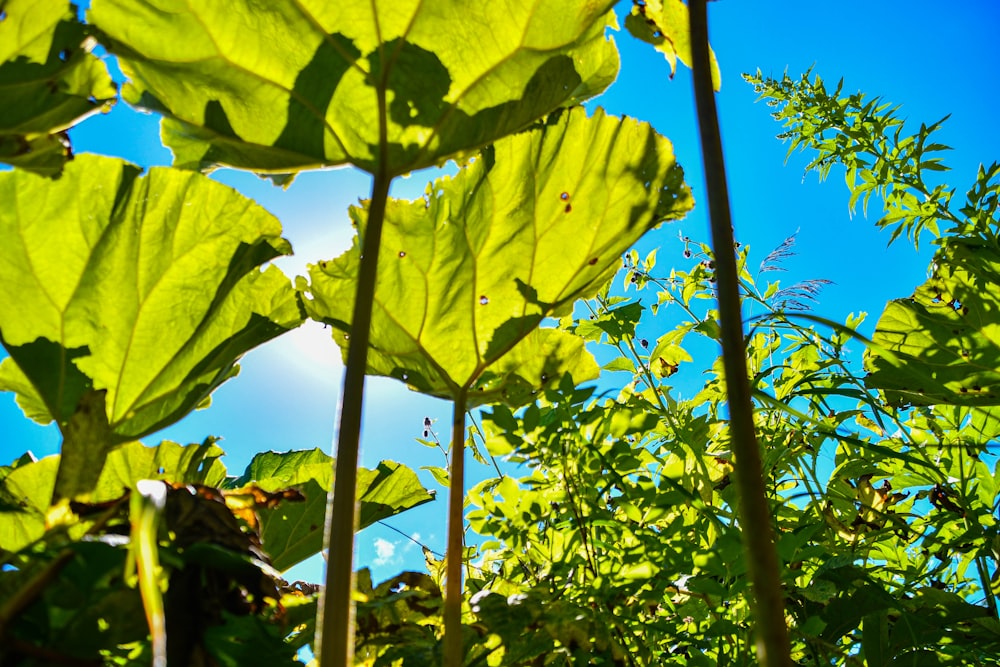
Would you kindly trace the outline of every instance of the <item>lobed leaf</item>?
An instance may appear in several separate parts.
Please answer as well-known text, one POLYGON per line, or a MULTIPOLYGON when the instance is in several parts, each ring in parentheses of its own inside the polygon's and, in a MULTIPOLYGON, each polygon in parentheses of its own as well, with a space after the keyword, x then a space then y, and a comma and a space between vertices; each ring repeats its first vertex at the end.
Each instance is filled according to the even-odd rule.
MULTIPOLYGON (((598 369, 580 339, 558 330, 535 330, 545 317, 568 313, 576 299, 592 295, 615 274, 623 252, 645 232, 665 220, 681 217, 693 204, 669 142, 638 121, 608 117, 599 110, 591 119, 579 107, 552 119, 528 132, 507 138, 477 156, 453 178, 442 178, 429 187, 425 200, 388 202, 378 273, 369 357, 369 373, 398 377, 419 391, 450 398, 470 389, 470 405, 501 400, 517 406, 530 398, 530 393, 569 371, 577 382, 596 376, 598 369)), ((311 266, 306 308, 309 315, 332 326, 345 355, 353 305, 353 286, 360 262, 359 242, 339 259, 311 266)), ((367 209, 354 207, 350 214, 363 235, 367 209)))
POLYGON ((614 19, 611 0, 485 2, 397 0, 369 1, 275 0, 265 4, 248 0, 191 3, 181 0, 94 0, 87 18, 102 32, 102 42, 116 55, 129 80, 122 93, 129 103, 164 114, 163 135, 179 166, 208 169, 223 165, 275 174, 350 163, 368 171, 396 175, 438 163, 456 153, 480 146, 521 128, 558 107, 576 103, 601 92, 614 80, 618 67, 617 50, 603 34, 614 19))
POLYGON ((2 5, 3 18, 0 23, 0 161, 48 176, 59 175, 66 161, 72 157, 65 130, 92 114, 108 110, 117 97, 117 90, 103 62, 90 52, 95 42, 87 36, 86 27, 76 19, 75 8, 68 0, 9 0, 2 5))
MULTIPOLYGON (((262 542, 275 567, 282 572, 323 549, 323 531, 327 494, 332 487, 333 469, 331 457, 318 449, 304 451, 264 452, 256 455, 242 476, 227 485, 235 488, 252 482, 265 491, 273 491, 297 486, 306 498, 303 503, 282 503, 271 509, 260 510, 262 542)), ((358 495, 361 506, 358 529, 362 529, 378 521, 433 500, 434 496, 423 487, 412 470, 396 462, 382 460, 375 469, 359 469, 358 474, 358 495)))
POLYGON ((233 190, 197 174, 157 167, 141 178, 139 169, 118 159, 80 155, 56 182, 23 172, 0 173, 0 199, 10 203, 0 211, 0 233, 6 241, 0 253, 0 339, 10 355, 0 366, 0 389, 14 391, 27 414, 43 423, 55 420, 64 434, 63 454, 73 479, 89 480, 80 488, 68 480, 59 495, 83 490, 95 481, 109 447, 163 428, 206 402, 212 390, 239 371, 236 362, 247 350, 301 324, 300 306, 287 278, 274 266, 260 272, 258 266, 291 250, 274 217, 233 190))
MULTIPOLYGON (((184 446, 166 440, 153 447, 147 447, 138 442, 127 443, 109 453, 90 496, 91 503, 101 503, 119 499, 142 479, 161 479, 184 484, 202 484, 213 486, 225 479, 225 468, 219 460, 222 451, 210 437, 204 443, 184 446)), ((46 529, 46 517, 59 472, 64 469, 61 456, 56 455, 37 460, 20 461, 0 479, 0 500, 6 508, 0 512, 0 551, 15 552, 42 537, 46 529)))
POLYGON ((995 316, 1000 308, 1000 300, 994 287, 1000 280, 1000 247, 992 234, 979 237, 953 237, 948 239, 936 259, 934 275, 916 290, 912 297, 889 302, 877 325, 865 363, 868 374, 866 385, 886 391, 887 400, 894 405, 950 404, 976 406, 1000 405, 1000 329, 995 316))

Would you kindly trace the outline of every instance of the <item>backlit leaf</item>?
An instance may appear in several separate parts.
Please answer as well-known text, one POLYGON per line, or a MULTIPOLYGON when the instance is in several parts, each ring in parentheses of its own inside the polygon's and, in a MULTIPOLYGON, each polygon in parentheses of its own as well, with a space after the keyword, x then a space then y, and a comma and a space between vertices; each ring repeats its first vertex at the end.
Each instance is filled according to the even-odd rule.
MULTIPOLYGON (((242 476, 227 486, 238 487, 252 482, 267 492, 296 486, 305 497, 305 502, 284 502, 272 509, 260 510, 262 542, 275 567, 281 571, 319 552, 323 545, 323 529, 327 497, 333 478, 332 458, 317 448, 309 451, 265 452, 256 455, 242 476)), ((361 504, 359 529, 432 500, 434 496, 421 485, 415 473, 407 467, 393 461, 383 461, 374 469, 361 468, 358 472, 358 496, 361 504)))
POLYGON ((485 144, 520 128, 558 107, 572 104, 598 94, 614 80, 618 66, 617 50, 603 35, 613 18, 611 0, 583 0, 492 2, 389 0, 274 0, 264 4, 251 0, 234 0, 191 3, 184 0, 94 0, 87 18, 103 32, 101 41, 116 55, 130 80, 122 93, 127 102, 165 114, 163 136, 178 165, 203 169, 224 165, 277 174, 350 162, 374 174, 380 167, 391 176, 438 163, 452 154, 485 144))
POLYGON ((0 495, 5 505, 16 507, 16 511, 0 511, 0 553, 18 551, 41 537, 45 531, 45 515, 50 503, 55 482, 58 465, 58 457, 47 457, 39 461, 20 466, 9 473, 0 483, 0 495))
MULTIPOLYGON (((676 63, 677 59, 690 68, 692 64, 692 56, 689 23, 689 13, 687 5, 681 0, 646 0, 641 3, 636 2, 625 21, 625 26, 633 36, 652 45, 665 56, 670 66, 672 77, 676 71, 676 63)), ((714 51, 710 49, 710 57, 713 88, 718 92, 721 88, 721 75, 714 51)))
POLYGON ((90 53, 93 43, 86 35, 86 28, 76 19, 75 10, 67 0, 9 0, 1 4, 4 17, 0 24, 0 162, 14 165, 45 175, 57 175, 71 155, 68 141, 62 132, 91 114, 108 109, 116 97, 116 89, 102 61, 90 53))
POLYGON ((0 173, 0 198, 11 204, 0 209, 0 234, 7 240, 0 249, 0 332, 12 360, 4 361, 4 388, 27 375, 43 405, 51 418, 64 425, 89 388, 107 391, 107 417, 116 436, 126 440, 161 428, 197 406, 217 385, 234 374, 234 362, 247 350, 299 324, 300 318, 293 291, 279 269, 256 270, 262 263, 291 251, 275 218, 231 189, 192 173, 157 167, 141 178, 136 167, 115 159, 82 155, 68 165, 63 177, 53 182, 20 172, 0 173))
POLYGON ((212 437, 200 444, 190 444, 185 446, 169 441, 162 441, 158 446, 148 447, 139 442, 130 442, 114 450, 108 457, 92 497, 94 503, 119 497, 141 479, 161 479, 176 483, 218 486, 225 478, 226 469, 219 459, 224 453, 212 437))
POLYGON ((913 297, 891 301, 878 322, 873 340, 877 347, 870 349, 866 358, 867 384, 885 391, 889 401, 896 404, 926 405, 939 403, 981 406, 1000 405, 1000 327, 995 316, 1000 308, 1000 301, 995 286, 1000 283, 1000 250, 995 239, 971 237, 950 238, 937 258, 934 275, 916 290, 913 297))
MULTIPOLYGON (((167 440, 151 448, 137 442, 128 442, 109 453, 89 499, 93 504, 119 499, 141 479, 162 479, 172 482, 204 484, 210 486, 218 485, 225 477, 225 469, 219 458, 223 453, 211 438, 202 443, 183 446, 167 440)), ((0 501, 12 511, 0 512, 0 550, 15 551, 44 535, 46 515, 57 479, 57 471, 67 468, 60 465, 62 457, 55 455, 36 461, 26 461, 9 470, 0 481, 0 501)))
MULTIPOLYGON (((412 202, 391 200, 387 208, 372 327, 369 372, 396 377, 423 392, 452 399, 467 388, 471 405, 499 400, 521 405, 534 391, 570 371, 577 382, 596 376, 597 368, 578 338, 557 330, 535 330, 545 317, 567 313, 576 299, 594 294, 618 269, 621 254, 645 232, 664 220, 681 217, 693 204, 668 141, 640 122, 609 117, 599 111, 590 119, 583 109, 574 109, 528 132, 505 139, 482 153, 453 178, 442 178, 430 186, 425 199, 412 202)), ((358 244, 338 259, 310 267, 307 313, 335 328, 334 338, 346 350, 359 257, 358 244)), ((363 234, 366 210, 355 207, 351 215, 363 234)))
POLYGON ((10 356, 0 366, 0 389, 16 391, 26 413, 43 423, 55 420, 64 434, 63 454, 71 475, 85 482, 82 487, 64 480, 75 493, 94 484, 109 447, 168 426, 204 402, 214 389, 237 372, 236 362, 244 352, 301 323, 298 301, 286 277, 274 266, 260 272, 258 266, 291 250, 273 216, 229 188, 194 173, 157 167, 141 178, 139 169, 120 160, 86 155, 71 161, 58 181, 20 172, 0 173, 0 200, 10 203, 0 210, 0 324, 0 337, 10 356))

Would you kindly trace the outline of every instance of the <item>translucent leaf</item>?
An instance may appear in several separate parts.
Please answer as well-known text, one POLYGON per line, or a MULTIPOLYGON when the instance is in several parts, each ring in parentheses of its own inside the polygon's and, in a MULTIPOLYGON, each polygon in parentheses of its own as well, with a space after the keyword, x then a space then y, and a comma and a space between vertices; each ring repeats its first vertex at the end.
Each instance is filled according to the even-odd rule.
MULTIPOLYGON (((283 571, 320 551, 323 545, 323 530, 327 496, 332 484, 333 468, 331 457, 318 449, 283 453, 267 452, 257 454, 241 477, 229 486, 241 486, 252 483, 269 492, 296 486, 306 498, 304 503, 285 502, 272 509, 260 510, 262 543, 277 570, 283 571)), ((359 530, 408 509, 431 501, 435 497, 423 487, 412 470, 396 462, 383 461, 374 469, 358 469, 358 496, 361 504, 359 530)))
POLYGON ((18 509, 0 512, 0 554, 16 552, 40 538, 45 533, 45 516, 54 489, 59 457, 47 457, 39 461, 20 466, 11 471, 0 483, 0 496, 5 504, 18 509))
POLYGON ((217 385, 234 374, 234 362, 248 349, 300 324, 300 314, 293 290, 277 267, 259 271, 259 265, 291 250, 273 216, 232 190, 196 174, 158 167, 142 178, 136 167, 115 159, 87 155, 72 161, 59 181, 51 181, 20 172, 0 173, 0 198, 10 204, 0 209, 0 233, 6 241, 0 250, 0 331, 11 359, 4 362, 4 389, 27 377, 36 393, 24 397, 37 409, 43 404, 48 418, 65 424, 85 391, 90 389, 107 391, 107 419, 115 435, 125 440, 162 428, 196 407, 217 385))
POLYGON ((184 446, 170 441, 164 441, 153 447, 148 447, 139 442, 129 442, 110 453, 102 470, 98 483, 93 492, 91 502, 99 502, 119 497, 141 479, 161 479, 176 483, 189 484, 199 484, 215 487, 222 483, 226 475, 225 465, 219 460, 224 451, 214 444, 215 440, 209 437, 204 443, 184 446))
POLYGON ((164 114, 163 136, 178 165, 203 169, 224 165, 277 174, 350 162, 374 174, 379 169, 391 176, 434 164, 456 153, 475 148, 517 130, 554 109, 597 95, 613 81, 618 69, 617 50, 603 35, 614 18, 611 0, 583 0, 491 2, 389 0, 273 0, 263 5, 252 0, 234 0, 191 3, 184 0, 94 0, 87 18, 103 32, 102 41, 118 58, 129 80, 122 95, 129 102, 164 114))
POLYGON ((88 39, 83 25, 76 20, 75 8, 66 0, 9 0, 3 4, 4 17, 0 25, 0 161, 50 176, 57 175, 71 155, 69 144, 62 132, 89 115, 108 109, 116 97, 117 91, 103 62, 90 53, 94 41, 88 39))
POLYGON ((884 390, 889 401, 894 404, 949 404, 983 406, 1000 405, 1000 327, 995 316, 1000 308, 1000 300, 994 286, 1000 283, 1000 254, 995 240, 968 237, 949 239, 935 261, 935 274, 909 298, 891 301, 879 320, 873 339, 874 345, 866 355, 867 385, 884 390))
MULTIPOLYGON (((576 382, 595 376, 598 369, 578 338, 557 330, 545 329, 532 333, 545 317, 567 313, 576 299, 594 294, 618 269, 621 254, 646 231, 662 221, 682 216, 693 204, 668 141, 640 122, 609 117, 598 111, 592 119, 579 107, 528 132, 502 140, 473 160, 456 177, 440 179, 430 187, 425 200, 388 202, 379 264, 368 371, 397 378, 426 393, 451 398, 468 389, 470 404, 501 400, 516 406, 535 390, 571 371, 576 382)), ((334 338, 346 349, 359 257, 358 244, 336 260, 310 267, 308 314, 335 327, 334 338)), ((351 215, 363 234, 366 210, 355 208, 351 215)))
POLYGON ((214 389, 237 372, 236 362, 244 352, 301 323, 300 306, 287 278, 274 266, 260 272, 258 266, 290 250, 274 217, 233 190, 194 173, 158 167, 142 178, 138 168, 116 159, 81 155, 54 181, 22 172, 0 173, 0 200, 10 203, 0 210, 0 234, 6 240, 0 251, 0 335, 10 357, 0 364, 0 389, 15 391, 27 414, 44 423, 55 419, 63 433, 66 469, 59 487, 63 496, 91 487, 111 446, 166 427, 203 403, 214 389))
MULTIPOLYGON (((680 0, 646 0, 641 3, 634 3, 631 13, 626 17, 625 26, 633 36, 652 45, 666 57, 671 69, 671 78, 676 71, 676 63, 677 59, 690 68, 692 64, 692 56, 689 23, 689 13, 687 5, 680 0)), ((721 75, 714 51, 710 49, 711 72, 714 90, 721 91, 721 75)))

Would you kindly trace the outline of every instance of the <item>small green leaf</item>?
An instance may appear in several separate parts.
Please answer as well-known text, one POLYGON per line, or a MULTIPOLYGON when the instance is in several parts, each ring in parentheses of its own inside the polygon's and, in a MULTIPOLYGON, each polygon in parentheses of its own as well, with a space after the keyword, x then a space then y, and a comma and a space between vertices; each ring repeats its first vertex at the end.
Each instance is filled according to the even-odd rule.
MULTIPOLYGON (((634 3, 632 10, 625 20, 625 26, 634 37, 652 45, 665 56, 670 66, 672 78, 676 71, 676 63, 677 59, 690 68, 692 64, 692 54, 690 36, 688 6, 681 0, 646 0, 641 3, 634 3)), ((721 91, 721 75, 714 51, 710 49, 711 71, 714 90, 721 91)))
POLYGON ((618 357, 602 366, 602 370, 611 371, 624 371, 632 373, 636 372, 635 363, 630 359, 626 357, 618 357))
POLYGON ((421 466, 421 469, 430 473, 434 478, 437 483, 446 488, 449 488, 449 476, 447 471, 445 468, 436 466, 421 466))

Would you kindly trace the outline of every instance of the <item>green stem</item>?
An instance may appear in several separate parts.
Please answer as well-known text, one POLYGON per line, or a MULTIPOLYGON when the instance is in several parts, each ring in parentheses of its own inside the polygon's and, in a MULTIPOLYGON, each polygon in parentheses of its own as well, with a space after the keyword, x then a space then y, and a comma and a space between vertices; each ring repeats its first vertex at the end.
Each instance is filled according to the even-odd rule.
POLYGON ((353 664, 354 642, 354 604, 351 597, 354 586, 353 560, 354 538, 358 513, 356 490, 365 375, 380 242, 391 176, 381 170, 374 178, 367 224, 363 233, 362 250, 345 373, 332 500, 328 505, 324 545, 328 555, 325 586, 318 608, 316 643, 317 664, 321 667, 348 667, 353 664))
POLYGON ((723 154, 710 67, 706 0, 690 0, 689 10, 695 96, 701 139, 717 278, 721 335, 734 457, 745 546, 754 593, 758 627, 757 653, 762 665, 769 666, 791 666, 789 641, 784 615, 783 594, 759 450, 754 427, 753 410, 747 376, 738 271, 734 254, 734 243, 723 154))
POLYGON ((448 530, 446 556, 446 590, 444 614, 444 667, 460 667, 463 663, 462 618, 462 571, 464 556, 463 538, 464 534, 464 442, 467 389, 463 388, 455 400, 453 411, 451 458, 449 478, 448 530))

